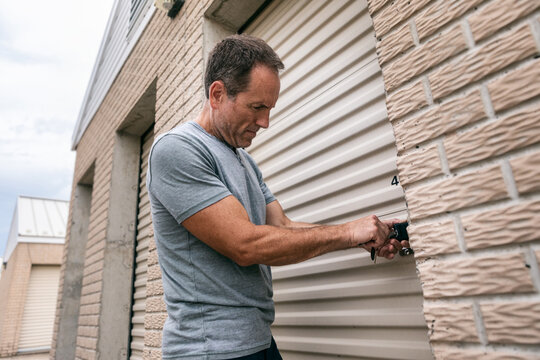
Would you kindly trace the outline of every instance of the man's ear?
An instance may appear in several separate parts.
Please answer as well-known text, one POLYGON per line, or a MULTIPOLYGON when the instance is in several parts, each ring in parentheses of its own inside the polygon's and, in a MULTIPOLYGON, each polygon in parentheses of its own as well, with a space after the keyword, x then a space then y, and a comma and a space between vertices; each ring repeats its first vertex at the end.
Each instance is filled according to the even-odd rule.
POLYGON ((210 85, 209 90, 209 98, 210 104, 212 109, 216 109, 223 101, 226 98, 227 94, 226 89, 224 83, 220 80, 216 81, 215 81, 210 85))

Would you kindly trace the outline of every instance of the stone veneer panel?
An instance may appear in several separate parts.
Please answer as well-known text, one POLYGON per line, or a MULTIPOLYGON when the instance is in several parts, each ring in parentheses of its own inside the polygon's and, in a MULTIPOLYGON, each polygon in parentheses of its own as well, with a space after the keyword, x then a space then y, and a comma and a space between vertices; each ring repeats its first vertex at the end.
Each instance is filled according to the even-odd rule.
POLYGON ((373 17, 373 22, 376 35, 378 37, 385 35, 388 31, 398 24, 411 16, 415 12, 419 10, 432 0, 394 0, 391 4, 373 17))
POLYGON ((498 79, 492 82, 487 86, 491 97, 494 109, 497 111, 503 110, 517 105, 536 96, 540 95, 540 60, 536 60, 531 63, 521 67, 498 79))
POLYGON ((525 260, 520 253, 492 256, 487 256, 444 261, 430 260, 417 265, 423 286, 424 297, 431 299, 435 298, 514 293, 529 293, 535 291, 528 269, 525 265, 525 260))
POLYGON ((443 173, 442 170, 438 148, 436 145, 428 148, 416 151, 407 155, 403 156, 397 158, 397 164, 400 175, 400 181, 403 187, 412 183, 425 178, 443 173))
POLYGON ((386 4, 389 0, 368 0, 368 5, 370 13, 372 14, 377 11, 386 4))
POLYGON ((147 280, 150 281, 158 279, 161 279, 161 270, 159 266, 151 266, 153 267, 149 267, 147 271, 147 280))
POLYGON ((411 224, 407 229, 409 234, 411 247, 414 249, 415 254, 415 258, 420 258, 429 257, 442 254, 455 253, 460 252, 455 231, 455 227, 453 221, 445 221, 420 225, 411 224))
POLYGON ((163 288, 162 281, 159 280, 155 281, 147 282, 146 289, 146 293, 147 297, 155 296, 159 296, 163 295, 163 288))
POLYGON ((460 342, 470 342, 479 343, 480 341, 477 334, 472 305, 470 304, 454 304, 432 305, 424 304, 424 313, 431 341, 460 342))
POLYGON ((432 34, 449 22, 456 19, 475 6, 485 0, 469 0, 467 1, 439 1, 435 2, 415 18, 416 26, 420 40, 422 40, 426 37, 432 34))
POLYGON ((464 216, 462 220, 464 231, 464 238, 469 249, 487 248, 495 246, 516 243, 521 243, 540 239, 540 235, 537 229, 540 222, 540 201, 533 201, 505 208, 464 216))
POLYGON ((531 352, 515 351, 516 352, 502 351, 497 351, 497 352, 485 350, 472 349, 453 347, 436 343, 433 343, 432 348, 436 359, 453 360, 475 359, 488 360, 538 360, 538 356, 531 352))
POLYGON ((145 348, 143 352, 143 359, 162 359, 162 352, 160 349, 154 348, 155 349, 149 348, 145 348))
POLYGON ((422 186, 408 190, 406 194, 411 219, 425 218, 429 216, 464 208, 478 205, 492 201, 507 198, 508 194, 501 170, 499 166, 494 166, 486 169, 482 169, 476 172, 458 176, 453 178, 422 186))
POLYGON ((419 47, 383 68, 384 83, 387 91, 391 91, 400 85, 414 77, 424 72, 447 59, 461 52, 467 48, 465 37, 459 25, 458 25, 419 47))
POLYGON ((540 190, 540 152, 536 152, 531 154, 514 159, 510 162, 516 183, 519 193, 525 193, 532 192, 540 190))
POLYGON ((155 265, 159 264, 158 259, 158 255, 157 251, 149 251, 147 260, 147 264, 148 266, 155 265))
POLYGON ((450 169, 454 169, 495 156, 499 155, 540 142, 540 122, 538 116, 540 113, 540 105, 536 104, 507 117, 461 134, 456 134, 447 138, 444 142, 447 157, 450 169))
POLYGON ((166 305, 164 300, 163 297, 150 297, 146 299, 146 311, 151 313, 154 312, 165 312, 166 310, 166 305))
POLYGON ((418 116, 396 124, 395 127, 396 144, 399 152, 408 149, 422 142, 455 130, 463 126, 478 120, 482 119, 486 116, 481 96, 480 91, 476 90, 463 96, 453 99, 433 108, 418 116))
POLYGON ((162 331, 160 330, 153 330, 155 331, 150 330, 146 330, 145 332, 144 341, 145 346, 153 347, 156 348, 161 347, 162 341, 162 331))
POLYGON ((394 93, 387 95, 387 102, 388 116, 391 121, 397 120, 412 111, 417 110, 427 105, 427 99, 424 92, 424 88, 422 82, 418 82, 411 86, 394 93))
POLYGON ((380 65, 384 64, 395 57, 399 54, 411 48, 414 44, 413 38, 411 33, 409 24, 405 24, 404 26, 388 35, 379 42, 377 42, 377 47, 378 57, 380 65))
POLYGON ((438 99, 448 95, 457 90, 471 83, 479 80, 490 74, 500 70, 513 63, 524 59, 537 53, 536 43, 530 28, 527 24, 490 42, 476 51, 472 52, 433 72, 429 77, 433 98, 438 99))
POLYGON ((165 312, 161 313, 151 313, 150 315, 148 312, 145 316, 144 323, 145 329, 152 329, 161 330, 167 318, 167 314, 168 313, 165 312))
POLYGON ((484 303, 480 305, 489 343, 516 344, 528 344, 535 345, 540 344, 540 302, 524 302, 514 303, 503 302, 505 303, 484 303))
POLYGON ((527 15, 540 6, 540 1, 506 0, 501 0, 492 2, 480 10, 469 17, 468 19, 473 35, 475 41, 477 42, 493 34, 500 29, 518 19, 527 15))

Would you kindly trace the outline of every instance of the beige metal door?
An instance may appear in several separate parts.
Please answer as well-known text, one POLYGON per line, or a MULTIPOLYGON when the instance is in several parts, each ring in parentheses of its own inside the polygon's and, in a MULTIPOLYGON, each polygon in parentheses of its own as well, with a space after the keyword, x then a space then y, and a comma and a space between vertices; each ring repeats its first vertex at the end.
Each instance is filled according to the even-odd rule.
POLYGON ((141 163, 139 185, 139 195, 137 225, 137 234, 135 260, 134 293, 133 291, 131 330, 130 359, 143 359, 144 337, 144 325, 147 275, 147 263, 149 242, 152 240, 150 204, 146 187, 146 178, 148 162, 148 156, 154 137, 153 127, 142 136, 141 163))
POLYGON ((43 350, 47 350, 51 348, 53 329, 54 324, 60 272, 60 266, 33 265, 31 269, 30 277, 26 295, 25 304, 21 326, 18 350, 21 352, 27 352, 43 350))
MULTIPOLYGON (((383 81, 375 50, 375 37, 366 1, 326 0, 301 0, 297 1, 273 1, 245 31, 264 39, 280 54, 286 68, 281 75, 281 95, 271 116, 270 128, 257 136, 249 150, 260 166, 267 183, 292 219, 323 224, 341 222, 374 213, 383 218, 406 218, 406 207, 402 190, 397 181, 395 139, 387 118, 383 81)), ((327 255, 296 265, 273 268, 276 315, 273 333, 285 359, 334 359, 339 356, 355 359, 432 359, 422 310, 422 295, 413 257, 399 258, 391 262, 382 260, 374 265, 365 251, 356 249, 327 255)))

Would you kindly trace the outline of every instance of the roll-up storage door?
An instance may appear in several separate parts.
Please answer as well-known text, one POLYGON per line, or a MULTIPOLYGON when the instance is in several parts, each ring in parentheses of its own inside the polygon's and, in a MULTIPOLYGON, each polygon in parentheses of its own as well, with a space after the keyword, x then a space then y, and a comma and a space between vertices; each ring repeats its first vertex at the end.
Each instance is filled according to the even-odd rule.
POLYGON ((145 330, 144 325, 147 275, 147 263, 149 243, 152 239, 151 222, 150 205, 147 190, 145 185, 148 165, 148 156, 154 137, 153 126, 142 136, 141 161, 139 176, 139 191, 136 244, 134 278, 134 285, 132 307, 131 332, 130 355, 130 359, 143 359, 144 337, 145 330))
POLYGON ((60 272, 60 266, 46 265, 32 265, 21 324, 18 352, 24 352, 47 350, 51 348, 52 337, 54 324, 60 272))
MULTIPOLYGON (((397 180, 395 139, 386 112, 383 79, 376 55, 373 27, 365 1, 325 0, 283 1, 273 1, 245 31, 266 40, 282 58, 286 68, 281 75, 281 94, 271 116, 269 129, 260 132, 248 150, 259 164, 268 185, 293 220, 326 224, 343 222, 373 213, 384 219, 397 218, 406 219, 407 215, 403 192, 397 180)), ((380 260, 374 265, 365 251, 355 249, 325 255, 300 264, 273 268, 276 315, 273 333, 285 359, 334 359, 339 356, 349 359, 432 359, 422 309, 423 299, 413 257, 399 257, 392 261, 380 260)))

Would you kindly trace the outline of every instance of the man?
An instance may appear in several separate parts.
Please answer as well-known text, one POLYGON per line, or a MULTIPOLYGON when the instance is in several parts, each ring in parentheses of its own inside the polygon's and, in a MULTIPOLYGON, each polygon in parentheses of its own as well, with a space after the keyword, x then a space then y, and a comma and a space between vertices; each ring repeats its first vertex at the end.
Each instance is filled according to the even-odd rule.
POLYGON ((217 45, 209 56, 205 77, 205 92, 207 100, 197 120, 183 124, 156 139, 150 154, 147 182, 168 314, 163 333, 163 359, 281 359, 270 332, 270 326, 274 319, 270 266, 296 263, 328 252, 361 246, 368 250, 375 247, 380 255, 391 259, 404 244, 389 238, 392 222, 381 222, 374 215, 336 226, 322 226, 290 221, 263 181, 261 173, 254 161, 243 148, 248 147, 259 129, 268 127, 270 110, 275 106, 280 88, 279 71, 284 67, 276 53, 262 40, 243 35, 236 35, 227 38, 217 45))

